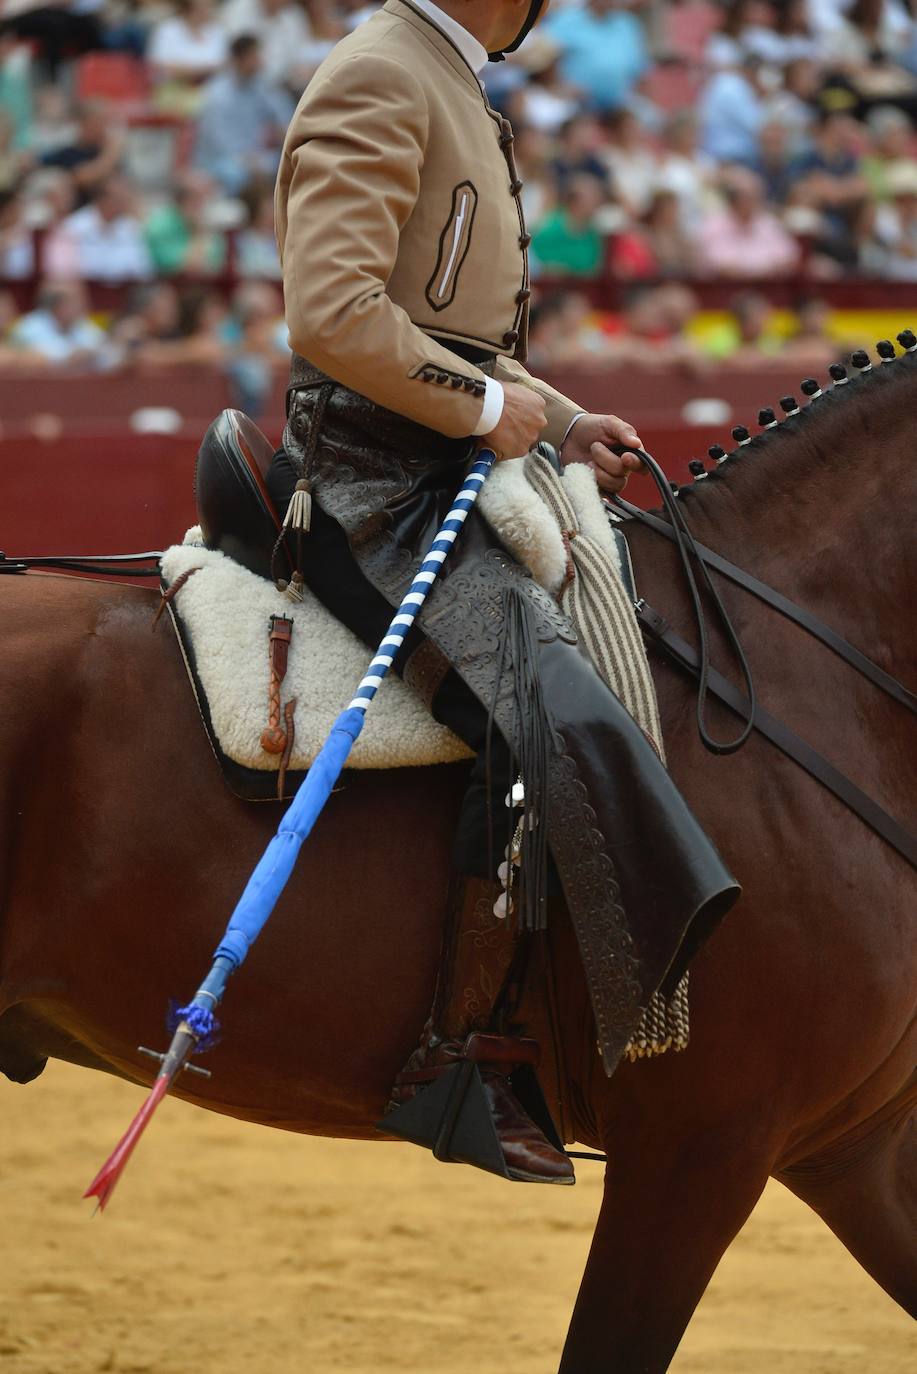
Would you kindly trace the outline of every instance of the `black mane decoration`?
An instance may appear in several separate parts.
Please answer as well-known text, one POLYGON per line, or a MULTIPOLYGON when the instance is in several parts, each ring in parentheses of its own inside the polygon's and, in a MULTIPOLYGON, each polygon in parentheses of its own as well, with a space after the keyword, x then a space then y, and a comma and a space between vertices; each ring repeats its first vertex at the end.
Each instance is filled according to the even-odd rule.
POLYGON ((823 387, 815 378, 807 378, 799 385, 804 398, 798 405, 792 396, 780 398, 780 406, 783 413, 778 420, 770 407, 761 408, 758 419, 763 426, 763 431, 752 438, 744 426, 738 425, 731 431, 736 445, 728 454, 718 443, 707 449, 714 465, 709 469, 698 463, 688 464, 695 480, 678 488, 679 497, 692 496, 728 479, 737 469, 751 466, 749 460, 771 451, 782 439, 797 435, 814 422, 836 417, 840 407, 859 406, 867 392, 899 380, 916 365, 917 336, 908 328, 896 336, 904 352, 899 356, 890 341, 884 339, 876 346, 882 366, 873 366, 865 349, 854 350, 849 359, 856 371, 850 377, 843 365, 836 363, 828 368, 833 384, 823 387), (698 486, 698 478, 707 478, 698 486))

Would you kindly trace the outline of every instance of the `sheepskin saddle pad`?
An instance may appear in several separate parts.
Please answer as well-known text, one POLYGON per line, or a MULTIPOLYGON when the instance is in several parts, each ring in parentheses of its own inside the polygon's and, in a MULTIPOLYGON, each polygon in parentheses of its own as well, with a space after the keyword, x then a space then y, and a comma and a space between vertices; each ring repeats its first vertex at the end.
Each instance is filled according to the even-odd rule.
MULTIPOLYGON (((371 651, 305 589, 302 602, 293 603, 267 580, 203 544, 199 527, 163 554, 161 575, 165 597, 209 738, 229 785, 239 795, 252 800, 292 796, 366 667, 371 651)), ((610 521, 590 467, 571 464, 560 477, 546 456, 535 453, 497 465, 482 490, 477 506, 509 552, 554 596, 571 617, 598 670, 647 733, 661 746, 655 695, 633 606, 634 594, 625 537, 610 521)), ((347 767, 377 769, 450 763, 470 757, 465 744, 433 719, 422 699, 394 673, 386 678, 374 700, 367 726, 354 745, 347 767)))

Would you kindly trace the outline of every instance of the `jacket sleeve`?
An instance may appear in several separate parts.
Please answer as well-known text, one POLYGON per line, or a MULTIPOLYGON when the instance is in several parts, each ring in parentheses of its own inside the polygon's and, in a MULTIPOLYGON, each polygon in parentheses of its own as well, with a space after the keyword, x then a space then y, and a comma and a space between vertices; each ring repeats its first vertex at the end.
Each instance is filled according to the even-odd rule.
POLYGON ((388 408, 453 438, 471 435, 482 413, 485 378, 480 370, 428 337, 387 294, 386 287, 398 253, 399 235, 417 203, 428 127, 428 110, 422 85, 399 61, 379 54, 362 54, 347 60, 308 88, 289 130, 278 180, 276 216, 283 273, 286 317, 291 347, 336 380, 388 408))
POLYGON ((495 377, 502 383, 509 382, 527 386, 538 392, 544 399, 548 422, 542 437, 559 450, 574 418, 585 412, 583 408, 546 383, 531 376, 520 363, 503 355, 498 355, 495 377))

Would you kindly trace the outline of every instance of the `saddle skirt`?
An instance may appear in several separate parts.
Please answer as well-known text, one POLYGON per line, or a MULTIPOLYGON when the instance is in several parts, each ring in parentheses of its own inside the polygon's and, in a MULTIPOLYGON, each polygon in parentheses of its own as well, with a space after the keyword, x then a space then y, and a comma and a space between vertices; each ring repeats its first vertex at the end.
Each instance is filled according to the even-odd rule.
MULTIPOLYGON (((210 741, 230 787, 239 795, 254 800, 292 795, 364 671, 371 651, 305 588, 302 602, 294 603, 267 579, 205 543, 199 526, 162 556, 162 581, 171 614, 210 741), (262 744, 272 724, 283 729, 284 714, 293 723, 292 748, 283 759, 262 744), (284 630, 281 679, 268 635, 279 622, 284 630)), ((658 745, 659 731, 652 681, 633 609, 633 589, 625 539, 610 523, 592 472, 586 465, 571 465, 561 477, 542 453, 498 464, 481 492, 478 507, 506 548, 571 615, 588 654, 626 707, 658 745), (580 596, 581 579, 597 576, 607 589, 601 625, 583 607, 594 607, 595 597, 580 596)), ((406 682, 390 674, 378 691, 369 719, 348 760, 348 768, 381 769, 452 763, 471 757, 465 744, 433 719, 424 701, 406 682)))

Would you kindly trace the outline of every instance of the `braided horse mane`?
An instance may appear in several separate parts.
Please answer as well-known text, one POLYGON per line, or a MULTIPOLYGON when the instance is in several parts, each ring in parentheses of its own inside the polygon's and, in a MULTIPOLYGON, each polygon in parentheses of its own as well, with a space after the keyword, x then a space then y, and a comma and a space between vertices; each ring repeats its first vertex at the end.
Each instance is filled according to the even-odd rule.
MULTIPOLYGON (((695 481, 677 488, 680 500, 686 497, 714 516, 715 504, 727 490, 738 496, 792 494, 800 472, 800 459, 823 469, 836 480, 839 464, 864 455, 857 444, 869 438, 870 419, 882 409, 879 404, 890 387, 898 387, 917 376, 917 336, 908 329, 896 336, 905 352, 898 356, 892 342, 883 339, 876 346, 879 360, 874 363, 863 349, 852 353, 853 376, 839 363, 832 364, 824 389, 811 377, 802 383, 803 398, 778 421, 773 410, 761 410, 758 419, 764 430, 752 438, 746 428, 739 426, 732 431, 737 446, 729 453, 717 446, 711 447, 712 469, 697 460, 689 465, 695 481)), ((794 398, 786 397, 781 403, 786 412, 794 398)), ((895 399, 896 408, 903 411, 900 398, 895 399)))

